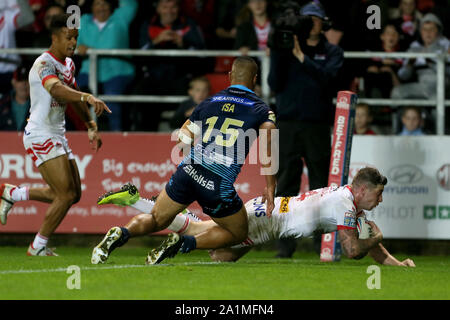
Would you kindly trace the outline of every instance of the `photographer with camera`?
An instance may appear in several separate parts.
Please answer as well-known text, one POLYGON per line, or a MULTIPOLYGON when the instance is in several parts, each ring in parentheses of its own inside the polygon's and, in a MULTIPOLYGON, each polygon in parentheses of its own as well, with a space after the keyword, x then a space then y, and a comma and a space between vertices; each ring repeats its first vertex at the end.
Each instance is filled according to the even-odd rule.
MULTIPOLYGON (((332 103, 332 97, 336 95, 333 82, 339 69, 343 63, 343 50, 337 46, 330 44, 323 34, 324 29, 331 27, 322 7, 313 1, 300 8, 295 2, 289 2, 284 7, 279 17, 275 19, 275 23, 269 41, 271 52, 270 71, 268 80, 269 85, 276 95, 276 105, 279 134, 279 159, 278 184, 276 196, 295 196, 299 194, 303 164, 303 158, 308 169, 309 185, 310 190, 327 186, 331 148, 331 128, 334 118, 334 107, 332 103)), ((285 239, 278 242, 279 250, 277 257, 287 258, 292 256, 296 247, 296 239, 285 239)), ((316 251, 320 252, 320 237, 316 237, 314 243, 316 251)))

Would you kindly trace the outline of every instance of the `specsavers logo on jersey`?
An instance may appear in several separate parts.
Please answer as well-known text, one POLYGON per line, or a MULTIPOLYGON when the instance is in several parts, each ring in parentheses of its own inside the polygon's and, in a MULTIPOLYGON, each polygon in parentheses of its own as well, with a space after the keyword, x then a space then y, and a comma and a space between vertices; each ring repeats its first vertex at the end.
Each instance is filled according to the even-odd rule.
POLYGON ((197 174, 197 170, 192 167, 191 165, 188 165, 183 168, 183 169, 193 180, 203 187, 204 187, 209 190, 213 190, 215 189, 214 184, 214 182, 205 178, 200 174, 197 174))
POLYGON ((351 212, 346 212, 344 215, 344 220, 343 225, 348 227, 355 228, 356 228, 356 222, 354 214, 351 212))
POLYGON ((44 61, 41 61, 37 69, 38 74, 41 79, 45 79, 46 77, 51 75, 55 75, 55 72, 53 68, 44 61))

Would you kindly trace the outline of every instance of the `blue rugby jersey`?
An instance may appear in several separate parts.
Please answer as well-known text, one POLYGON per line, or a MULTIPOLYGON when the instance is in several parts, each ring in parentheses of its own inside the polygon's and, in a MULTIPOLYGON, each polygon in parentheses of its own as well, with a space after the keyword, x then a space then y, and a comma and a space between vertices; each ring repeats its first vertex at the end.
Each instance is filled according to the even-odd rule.
POLYGON ((182 164, 187 163, 199 164, 203 167, 213 172, 229 182, 234 183, 249 152, 250 147, 259 134, 259 127, 265 122, 275 122, 275 117, 273 111, 251 90, 241 85, 233 85, 200 103, 195 109, 189 119, 195 125, 196 142, 188 156, 183 160, 182 164))

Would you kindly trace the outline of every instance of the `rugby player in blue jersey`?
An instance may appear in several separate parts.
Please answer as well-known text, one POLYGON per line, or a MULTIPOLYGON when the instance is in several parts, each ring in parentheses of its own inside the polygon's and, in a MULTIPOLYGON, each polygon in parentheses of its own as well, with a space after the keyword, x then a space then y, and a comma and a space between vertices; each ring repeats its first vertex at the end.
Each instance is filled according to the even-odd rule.
POLYGON ((173 257, 179 251, 186 253, 196 249, 211 249, 226 248, 244 241, 248 235, 248 221, 246 209, 233 185, 249 152, 251 145, 261 130, 266 133, 264 139, 260 139, 260 147, 266 152, 266 161, 260 161, 265 172, 266 186, 263 193, 263 198, 267 203, 266 213, 269 218, 274 207, 274 195, 276 184, 275 174, 277 166, 274 162, 278 154, 272 154, 272 137, 276 128, 274 123, 275 119, 273 112, 253 91, 256 83, 258 68, 254 60, 249 57, 237 57, 234 62, 230 74, 231 86, 199 104, 179 131, 179 141, 191 147, 190 151, 159 195, 154 206, 149 214, 140 214, 134 217, 123 227, 114 227, 109 230, 101 242, 94 248, 91 261, 93 264, 104 263, 114 249, 126 243, 130 237, 145 235, 165 229, 174 220, 175 216, 196 200, 205 212, 217 225, 200 234, 193 236, 180 236, 175 233, 171 234, 157 252, 153 251, 147 257, 147 264, 156 264, 168 257, 173 257))

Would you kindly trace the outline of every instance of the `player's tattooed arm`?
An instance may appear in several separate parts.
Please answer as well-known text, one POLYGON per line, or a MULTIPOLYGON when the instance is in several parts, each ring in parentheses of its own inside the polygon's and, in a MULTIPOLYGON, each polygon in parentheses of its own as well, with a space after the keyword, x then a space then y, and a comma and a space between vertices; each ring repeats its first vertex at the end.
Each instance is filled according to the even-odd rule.
MULTIPOLYGON (((401 266, 411 267, 415 267, 415 265, 414 261, 408 258, 403 261, 401 261, 397 260, 394 256, 390 254, 386 248, 380 243, 379 243, 371 249, 368 252, 371 257, 377 262, 384 265, 401 266)), ((378 229, 374 222, 370 221, 369 224, 371 225, 372 229, 378 229)))
POLYGON ((371 249, 381 242, 382 238, 381 232, 376 233, 375 236, 367 239, 359 239, 356 229, 343 229, 338 231, 338 234, 342 249, 344 253, 348 258, 352 259, 356 259, 360 258, 366 254, 371 249))
POLYGON ((378 245, 373 248, 369 250, 369 255, 377 262, 384 265, 399 266, 411 267, 415 267, 415 264, 413 260, 408 258, 403 261, 400 261, 390 254, 384 246, 380 243, 378 245))

